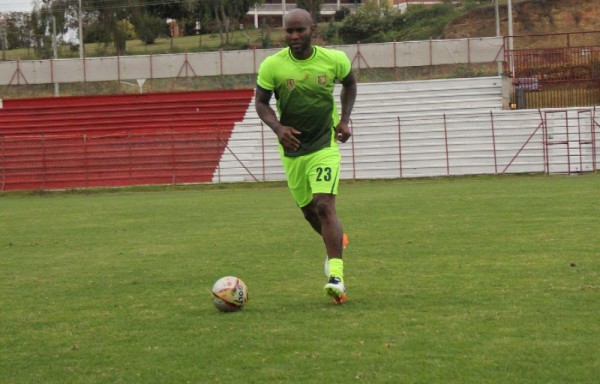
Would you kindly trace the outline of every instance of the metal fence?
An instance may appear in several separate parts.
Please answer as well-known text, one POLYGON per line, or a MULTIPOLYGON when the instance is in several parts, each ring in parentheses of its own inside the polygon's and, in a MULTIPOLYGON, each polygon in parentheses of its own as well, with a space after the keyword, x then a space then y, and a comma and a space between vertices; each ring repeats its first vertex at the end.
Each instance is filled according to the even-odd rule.
MULTIPOLYGON (((595 107, 557 110, 524 110, 520 111, 502 110, 462 113, 432 113, 419 117, 404 117, 400 115, 371 120, 353 121, 354 133, 349 142, 341 146, 342 158, 342 179, 386 179, 491 174, 546 173, 574 174, 597 171, 599 166, 597 154, 597 137, 600 132, 600 126, 595 107)), ((280 161, 274 136, 268 127, 253 125, 245 125, 232 135, 212 182, 270 181, 285 180, 280 161)))
POLYGON ((18 135, 0 135, 0 191, 11 190, 45 190, 138 185, 204 183, 212 181, 214 170, 225 147, 229 132, 219 130, 200 132, 179 132, 172 130, 158 131, 143 133, 132 131, 112 132, 104 134, 73 133, 18 135))
MULTIPOLYGON (((406 119, 400 118, 361 122, 361 128, 342 148, 342 179, 406 178, 486 174, 530 173, 574 173, 593 172, 598 170, 597 139, 600 127, 595 108, 533 111, 498 111, 465 115, 455 114, 406 119)), ((102 135, 66 134, 0 135, 0 191, 17 190, 36 190, 158 184, 178 184, 211 182, 274 181, 285 179, 272 132, 262 125, 244 126, 237 127, 243 134, 231 136, 228 131, 180 132, 169 130, 144 133, 127 131, 102 135)))
MULTIPOLYGON (((262 124, 252 105, 253 89, 241 90, 27 99, 5 100, 0 111, 0 190, 81 188, 107 186, 284 180, 275 134, 262 124)), ((505 110, 501 108, 503 79, 498 77, 380 83, 361 83, 352 118, 353 137, 341 147, 343 162, 341 178, 346 179, 406 178, 420 177, 536 172, 557 173, 578 173, 598 170, 597 142, 600 126, 596 108, 541 109, 537 110, 505 110)), ((339 99, 340 86, 335 88, 335 96, 339 99)))
POLYGON ((505 51, 506 55, 505 62, 507 66, 506 71, 513 77, 513 106, 519 109, 528 108, 561 108, 579 106, 589 106, 600 105, 600 32, 583 32, 558 34, 517 36, 513 37, 515 49, 505 51))

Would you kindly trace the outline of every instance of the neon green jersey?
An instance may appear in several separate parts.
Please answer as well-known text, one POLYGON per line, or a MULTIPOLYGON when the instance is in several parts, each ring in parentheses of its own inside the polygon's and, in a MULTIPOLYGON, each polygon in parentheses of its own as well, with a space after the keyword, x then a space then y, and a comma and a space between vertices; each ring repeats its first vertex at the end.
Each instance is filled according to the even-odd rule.
POLYGON ((257 82, 258 87, 275 94, 280 123, 286 126, 290 126, 303 133, 299 137, 301 144, 298 150, 289 154, 286 150, 285 155, 292 157, 304 155, 331 145, 332 139, 332 129, 340 122, 333 95, 334 81, 344 79, 349 73, 351 69, 351 63, 343 51, 314 46, 312 56, 304 60, 295 59, 288 48, 283 49, 277 53, 265 59, 260 66, 257 82))

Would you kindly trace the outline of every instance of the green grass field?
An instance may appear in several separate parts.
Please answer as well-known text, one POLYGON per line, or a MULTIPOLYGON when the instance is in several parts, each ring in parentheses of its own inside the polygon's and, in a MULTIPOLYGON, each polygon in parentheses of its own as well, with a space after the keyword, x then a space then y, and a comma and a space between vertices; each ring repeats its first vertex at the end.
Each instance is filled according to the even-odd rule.
POLYGON ((363 383, 524 383, 596 383, 600 374, 600 173, 582 176, 493 176, 342 183, 337 208, 351 242, 345 254, 348 302, 335 307, 322 292, 324 250, 319 238, 311 231, 283 185, 240 185, 38 194, 0 193, 0 345, 2 358, 0 383, 363 383), (208 294, 215 279, 230 274, 243 278, 250 288, 250 302, 243 312, 228 314, 216 312, 208 294))

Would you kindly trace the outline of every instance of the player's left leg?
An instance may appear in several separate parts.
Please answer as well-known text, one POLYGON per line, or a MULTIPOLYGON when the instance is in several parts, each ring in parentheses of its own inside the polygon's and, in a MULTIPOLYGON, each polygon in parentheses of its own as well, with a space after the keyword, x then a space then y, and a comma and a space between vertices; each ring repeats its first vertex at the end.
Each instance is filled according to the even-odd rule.
POLYGON ((326 249, 327 256, 326 267, 329 280, 324 290, 333 298, 335 303, 342 303, 345 299, 345 290, 343 282, 343 270, 342 253, 347 240, 336 212, 335 204, 339 179, 341 157, 337 145, 335 145, 316 152, 296 158, 284 158, 284 166, 290 190, 296 202, 301 209, 305 218, 314 230, 321 235, 326 249))
POLYGON ((335 195, 315 194, 314 198, 321 224, 321 231, 327 251, 327 269, 329 273, 328 281, 324 288, 325 292, 331 297, 336 304, 345 302, 346 296, 344 282, 344 267, 342 258, 343 246, 343 233, 341 224, 335 210, 335 195))
POLYGON ((318 224, 312 226, 319 228, 326 249, 327 257, 328 282, 324 288, 327 294, 331 296, 336 304, 345 302, 344 267, 342 258, 345 237, 341 223, 336 211, 336 198, 339 182, 341 157, 337 145, 320 150, 311 156, 311 160, 307 167, 312 195, 312 201, 302 210, 312 221, 316 215, 318 219, 318 224))

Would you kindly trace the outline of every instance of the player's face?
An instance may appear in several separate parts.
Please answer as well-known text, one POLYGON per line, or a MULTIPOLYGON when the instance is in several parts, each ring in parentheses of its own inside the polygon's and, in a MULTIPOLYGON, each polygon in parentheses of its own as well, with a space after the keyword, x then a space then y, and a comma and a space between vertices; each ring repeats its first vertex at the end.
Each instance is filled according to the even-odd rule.
POLYGON ((311 41, 314 28, 312 22, 300 17, 292 17, 287 20, 285 31, 286 43, 290 48, 294 57, 298 59, 307 59, 312 53, 312 48, 311 41))

